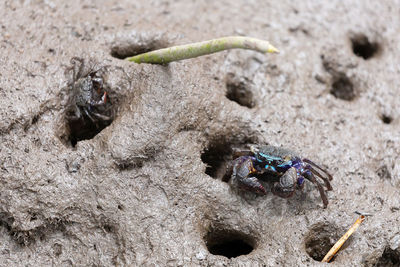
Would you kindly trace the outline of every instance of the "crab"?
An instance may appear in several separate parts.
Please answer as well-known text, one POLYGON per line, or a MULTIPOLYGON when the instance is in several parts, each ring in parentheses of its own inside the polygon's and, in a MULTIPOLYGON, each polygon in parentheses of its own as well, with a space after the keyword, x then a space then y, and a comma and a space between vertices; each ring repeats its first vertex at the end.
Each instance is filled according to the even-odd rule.
MULTIPOLYGON (((105 121, 111 120, 111 116, 105 115, 106 108, 107 102, 107 93, 103 87, 103 79, 100 75, 98 71, 91 71, 85 75, 82 73, 83 64, 84 63, 80 61, 81 66, 74 68, 74 73, 73 73, 75 82, 72 84, 73 96, 71 108, 72 114, 68 114, 68 119, 73 120, 79 120, 86 116, 89 119, 94 123, 102 120, 105 121)), ((79 58, 74 60, 80 60, 79 58)))
POLYGON ((104 89, 104 84, 102 75, 100 70, 96 70, 92 68, 87 69, 85 62, 79 58, 73 58, 73 81, 70 85, 70 92, 69 105, 67 111, 66 116, 71 132, 73 132, 77 140, 87 139, 92 137, 97 132, 107 126, 112 122, 113 116, 110 102, 107 93, 104 89))
POLYGON ((263 146, 259 148, 251 145, 250 150, 238 151, 234 153, 236 157, 228 167, 225 180, 229 180, 231 184, 238 187, 243 190, 253 192, 260 195, 264 195, 268 193, 260 181, 263 177, 269 180, 275 180, 271 190, 273 194, 285 198, 289 198, 293 196, 296 190, 301 190, 304 186, 305 179, 316 185, 318 189, 325 209, 328 204, 326 192, 332 190, 330 182, 333 178, 329 172, 308 159, 300 157, 293 152, 283 148, 272 146, 263 146), (326 190, 323 186, 316 178, 321 178, 326 188, 326 190))

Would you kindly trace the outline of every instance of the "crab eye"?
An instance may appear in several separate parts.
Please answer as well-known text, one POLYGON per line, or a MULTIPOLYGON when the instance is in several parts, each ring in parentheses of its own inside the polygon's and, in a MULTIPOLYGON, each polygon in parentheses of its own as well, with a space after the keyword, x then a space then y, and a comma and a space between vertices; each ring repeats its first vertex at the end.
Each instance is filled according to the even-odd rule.
POLYGON ((292 157, 288 155, 283 158, 285 162, 287 161, 291 161, 292 157))

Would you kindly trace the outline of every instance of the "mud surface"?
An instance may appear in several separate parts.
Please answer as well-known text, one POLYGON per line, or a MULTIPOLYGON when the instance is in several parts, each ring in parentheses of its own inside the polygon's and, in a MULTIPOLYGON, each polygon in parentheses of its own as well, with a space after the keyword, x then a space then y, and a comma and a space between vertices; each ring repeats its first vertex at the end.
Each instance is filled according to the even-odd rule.
POLYGON ((292 1, 135 1, 35 1, 3 1, 0 10, 0 220, 0 266, 11 266, 317 266, 328 265, 318 262, 326 250, 357 218, 356 211, 370 214, 349 242, 334 259, 331 266, 399 266, 400 166, 399 100, 400 46, 399 2, 333 1, 308 1, 296 4, 292 1), (333 190, 328 194, 329 206, 324 210, 317 188, 309 183, 290 200, 271 195, 258 197, 239 192, 220 179, 233 148, 250 143, 275 145, 293 149, 325 167, 334 175, 333 190), (73 142, 66 117, 74 76, 71 70, 73 57, 83 59, 85 69, 101 70, 104 86, 115 111, 112 123, 92 138, 73 142), (230 51, 162 66, 130 63, 119 58, 173 44, 180 44, 219 37, 226 35, 245 35, 266 39, 281 50, 280 55, 264 55, 250 51, 230 51))

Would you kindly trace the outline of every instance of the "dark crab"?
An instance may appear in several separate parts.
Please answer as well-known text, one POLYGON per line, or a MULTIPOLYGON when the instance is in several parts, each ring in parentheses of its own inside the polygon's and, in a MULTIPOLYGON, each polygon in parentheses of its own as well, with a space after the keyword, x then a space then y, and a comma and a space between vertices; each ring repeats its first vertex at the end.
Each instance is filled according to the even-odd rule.
POLYGON ((66 117, 68 122, 72 137, 76 141, 91 138, 111 123, 113 118, 112 106, 108 98, 108 95, 104 88, 102 73, 100 69, 95 69, 92 67, 87 69, 84 61, 79 58, 73 58, 72 62, 73 64, 73 81, 70 87, 70 93, 69 106, 67 110, 66 117))
POLYGON ((325 208, 327 207, 328 203, 326 192, 332 190, 330 182, 333 177, 327 171, 308 159, 299 157, 291 151, 283 148, 272 146, 263 146, 259 148, 253 147, 249 150, 235 152, 236 159, 233 160, 228 169, 225 180, 230 180, 232 184, 237 186, 242 189, 260 194, 266 194, 267 192, 263 185, 260 183, 259 178, 264 177, 268 179, 279 180, 274 182, 272 189, 272 193, 281 197, 286 198, 292 197, 296 190, 303 188, 305 180, 308 180, 317 186, 325 208), (326 188, 326 191, 323 186, 316 178, 321 178, 326 188))

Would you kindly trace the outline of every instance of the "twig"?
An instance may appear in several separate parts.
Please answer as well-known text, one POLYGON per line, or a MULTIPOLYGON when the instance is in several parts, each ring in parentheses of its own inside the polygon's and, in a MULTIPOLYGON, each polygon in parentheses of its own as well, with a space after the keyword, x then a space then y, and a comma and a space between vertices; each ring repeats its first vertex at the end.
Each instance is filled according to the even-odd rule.
POLYGON ((329 262, 336 254, 345 242, 354 232, 364 220, 365 218, 364 214, 363 216, 362 214, 351 227, 336 243, 329 251, 323 259, 322 262, 329 262))
POLYGON ((358 211, 353 212, 358 215, 362 215, 366 217, 371 216, 373 216, 373 214, 369 213, 360 212, 358 211))
POLYGON ((263 53, 279 53, 279 50, 266 41, 254 38, 238 36, 230 36, 201 42, 161 49, 137 55, 125 59, 138 63, 165 64, 172 62, 210 54, 229 49, 237 48, 253 50, 263 53))

